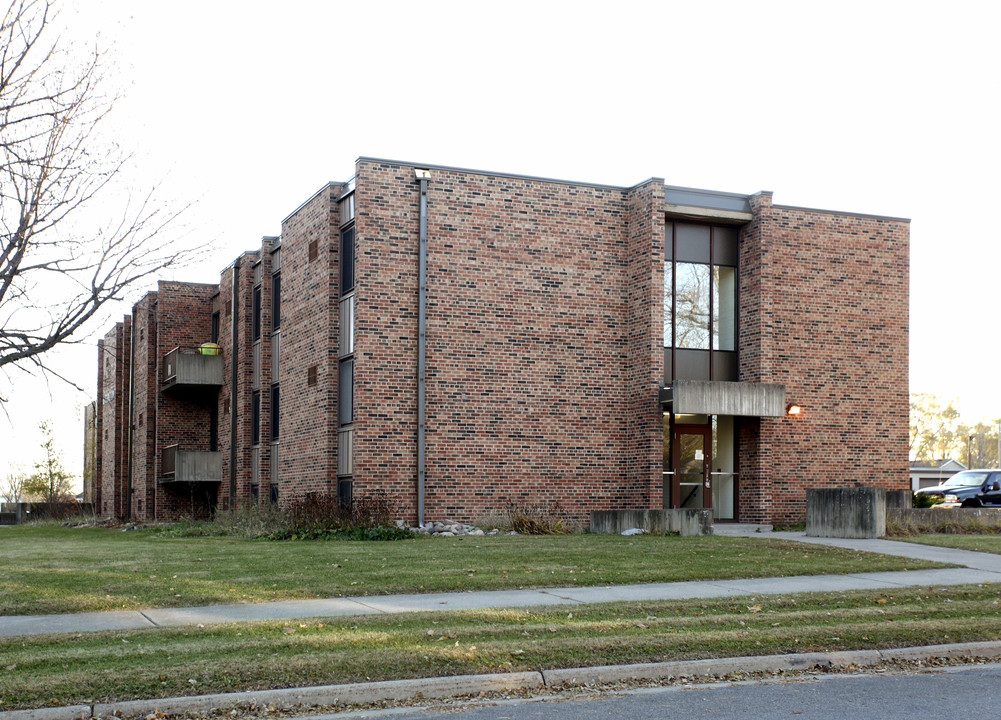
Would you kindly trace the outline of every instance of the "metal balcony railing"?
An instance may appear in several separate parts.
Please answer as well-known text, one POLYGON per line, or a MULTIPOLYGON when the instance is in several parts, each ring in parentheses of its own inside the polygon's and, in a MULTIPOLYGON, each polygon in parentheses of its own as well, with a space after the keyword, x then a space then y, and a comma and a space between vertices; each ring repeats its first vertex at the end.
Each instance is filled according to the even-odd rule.
POLYGON ((162 385, 164 390, 181 387, 221 387, 223 383, 223 360, 220 349, 217 345, 208 344, 197 347, 189 346, 176 347, 164 356, 162 385))
POLYGON ((178 449, 178 445, 171 445, 163 448, 161 455, 161 476, 174 478, 176 469, 176 454, 178 449))
POLYGON ((161 454, 161 462, 160 483, 213 483, 222 481, 222 453, 217 451, 208 451, 186 450, 177 445, 163 447, 161 454))

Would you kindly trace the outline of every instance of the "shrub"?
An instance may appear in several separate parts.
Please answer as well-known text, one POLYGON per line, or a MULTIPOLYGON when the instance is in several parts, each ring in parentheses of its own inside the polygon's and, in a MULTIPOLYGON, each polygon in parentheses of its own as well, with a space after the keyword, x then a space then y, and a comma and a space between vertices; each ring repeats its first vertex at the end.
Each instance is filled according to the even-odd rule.
POLYGON ((557 501, 547 505, 541 504, 520 504, 512 501, 508 503, 508 514, 511 529, 522 534, 540 535, 563 534, 570 534, 579 530, 557 501))
POLYGON ((912 507, 917 508, 930 508, 935 504, 941 500, 940 496, 924 493, 920 494, 914 493, 912 495, 912 507))
POLYGON ((278 505, 270 502, 260 503, 254 500, 239 501, 231 511, 217 511, 213 520, 197 520, 190 518, 184 518, 161 529, 157 534, 162 537, 181 537, 224 536, 250 538, 257 538, 280 530, 287 522, 285 510, 278 505))
POLYGON ((289 502, 285 512, 286 518, 281 528, 266 534, 269 539, 336 539, 385 540, 402 539, 412 537, 408 529, 396 527, 391 520, 397 509, 395 502, 384 492, 378 492, 358 498, 349 503, 343 503, 336 494, 313 492, 294 498, 289 502))

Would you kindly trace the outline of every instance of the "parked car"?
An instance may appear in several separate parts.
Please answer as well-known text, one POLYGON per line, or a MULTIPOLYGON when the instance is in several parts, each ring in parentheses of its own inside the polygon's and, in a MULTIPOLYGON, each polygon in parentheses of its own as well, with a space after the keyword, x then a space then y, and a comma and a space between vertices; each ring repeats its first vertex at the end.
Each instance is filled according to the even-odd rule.
POLYGON ((975 469, 958 472, 940 485, 917 490, 915 496, 936 496, 942 499, 934 507, 966 507, 1001 506, 1001 470, 983 469, 975 469))

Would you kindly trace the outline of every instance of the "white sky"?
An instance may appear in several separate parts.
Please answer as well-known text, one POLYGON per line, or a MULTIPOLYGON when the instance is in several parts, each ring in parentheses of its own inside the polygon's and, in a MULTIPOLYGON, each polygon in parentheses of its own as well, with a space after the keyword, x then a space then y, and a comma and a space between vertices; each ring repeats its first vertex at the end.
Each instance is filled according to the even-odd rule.
MULTIPOLYGON (((159 183, 162 198, 179 203, 197 200, 186 225, 214 247, 208 262, 177 277, 208 283, 242 251, 259 247, 260 236, 278 234, 281 220, 327 181, 349 178, 358 155, 623 185, 660 175, 670 184, 746 193, 772 189, 777 203, 911 218, 911 389, 956 398, 968 418, 1001 417, 1001 388, 992 359, 1001 356, 996 291, 1001 252, 991 216, 1001 192, 998 120, 1001 46, 996 37, 1001 5, 985 2, 615 2, 298 2, 62 0, 62 38, 84 42, 99 34, 115 61, 112 83, 124 92, 109 130, 135 154, 135 187, 159 183)), ((37 451, 37 421, 51 417, 60 435, 67 465, 79 475, 82 459, 82 414, 77 410, 95 393, 96 361, 92 345, 59 353, 55 361, 87 394, 15 375, 8 408, 12 423, 0 418, 0 475, 11 461, 30 463, 37 451)))

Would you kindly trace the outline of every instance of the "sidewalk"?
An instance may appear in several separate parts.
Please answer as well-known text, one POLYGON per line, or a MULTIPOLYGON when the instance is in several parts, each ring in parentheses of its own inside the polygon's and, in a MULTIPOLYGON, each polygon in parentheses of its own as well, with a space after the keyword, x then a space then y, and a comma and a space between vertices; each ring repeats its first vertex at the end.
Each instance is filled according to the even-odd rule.
POLYGON ((947 585, 1001 582, 1001 555, 967 551, 886 540, 854 540, 806 537, 802 532, 761 532, 745 526, 717 527, 718 534, 785 539, 954 564, 961 567, 944 569, 747 579, 697 581, 609 586, 423 594, 407 594, 206 606, 39 616, 0 616, 0 636, 129 629, 260 620, 511 607, 647 600, 680 599, 892 588, 919 585, 947 585))

